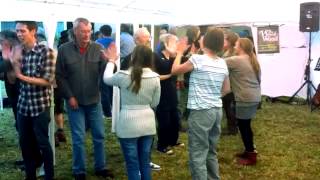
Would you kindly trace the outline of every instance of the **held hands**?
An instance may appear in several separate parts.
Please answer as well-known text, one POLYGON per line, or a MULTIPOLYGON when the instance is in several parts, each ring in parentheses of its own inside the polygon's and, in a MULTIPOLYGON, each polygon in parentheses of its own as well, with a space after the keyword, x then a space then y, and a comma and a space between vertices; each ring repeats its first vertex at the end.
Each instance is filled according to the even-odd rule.
POLYGON ((107 48, 103 50, 102 49, 102 54, 104 58, 105 59, 109 61, 107 62, 111 62, 114 63, 118 60, 119 56, 119 54, 117 52, 117 48, 115 44, 116 43, 111 43, 108 48, 107 48))

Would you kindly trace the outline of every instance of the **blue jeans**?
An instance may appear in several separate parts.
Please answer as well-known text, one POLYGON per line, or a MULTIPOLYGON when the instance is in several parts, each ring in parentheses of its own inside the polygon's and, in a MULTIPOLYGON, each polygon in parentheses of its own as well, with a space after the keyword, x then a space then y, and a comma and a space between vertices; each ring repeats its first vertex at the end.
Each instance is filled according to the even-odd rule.
POLYGON ((131 138, 119 138, 120 143, 124 156, 126 162, 126 166, 128 178, 128 180, 151 180, 150 158, 151 148, 152 143, 153 139, 153 136, 141 136, 143 137, 131 138))
POLYGON ((73 156, 73 164, 72 168, 73 170, 73 174, 85 173, 85 137, 86 133, 85 126, 87 121, 91 129, 92 138, 93 138, 95 166, 95 171, 97 171, 105 169, 105 163, 104 140, 105 136, 104 131, 105 133, 102 111, 101 104, 99 103, 94 104, 90 105, 79 105, 79 108, 75 110, 71 109, 67 102, 67 108, 68 116, 71 130, 73 151, 72 150, 73 156))

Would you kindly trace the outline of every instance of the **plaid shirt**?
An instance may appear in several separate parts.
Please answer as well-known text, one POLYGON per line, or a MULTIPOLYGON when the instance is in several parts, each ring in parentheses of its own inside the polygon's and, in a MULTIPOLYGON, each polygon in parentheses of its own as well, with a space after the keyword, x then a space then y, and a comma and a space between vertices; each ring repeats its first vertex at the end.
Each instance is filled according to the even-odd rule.
MULTIPOLYGON (((21 63, 22 67, 21 73, 26 76, 30 77, 41 78, 53 83, 55 71, 55 60, 53 50, 50 49, 43 45, 36 44, 31 51, 28 52, 24 50, 22 52, 22 59, 21 63)), ((32 117, 37 116, 47 108, 50 107, 51 101, 50 102, 51 94, 51 86, 43 86, 35 85, 20 81, 20 93, 18 103, 18 112, 23 115, 32 117)))

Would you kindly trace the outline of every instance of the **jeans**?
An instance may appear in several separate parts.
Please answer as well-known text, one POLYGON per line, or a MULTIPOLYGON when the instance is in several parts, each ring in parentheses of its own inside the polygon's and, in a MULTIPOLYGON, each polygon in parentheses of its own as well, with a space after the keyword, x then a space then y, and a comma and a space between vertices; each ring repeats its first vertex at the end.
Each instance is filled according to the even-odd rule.
POLYGON ((131 138, 119 138, 120 143, 124 156, 126 162, 126 166, 128 178, 128 180, 151 180, 150 158, 151 148, 152 143, 153 139, 153 136, 141 136, 143 137, 131 138))
POLYGON ((25 116, 19 113, 17 115, 17 119, 19 134, 19 140, 23 158, 25 164, 25 168, 26 174, 27 179, 36 179, 36 168, 40 166, 43 160, 44 165, 45 175, 45 180, 49 180, 53 179, 54 175, 53 158, 53 152, 51 146, 49 142, 48 131, 48 127, 50 120, 50 110, 48 107, 45 111, 34 117, 29 116, 25 116))
POLYGON ((73 170, 73 174, 85 173, 85 138, 86 132, 85 128, 86 122, 90 125, 93 141, 94 149, 95 171, 99 171, 105 169, 105 154, 104 143, 105 133, 104 135, 105 130, 104 125, 101 104, 99 103, 89 105, 79 105, 79 109, 71 109, 69 105, 67 105, 67 109, 70 126, 71 130, 73 151, 72 150, 73 160, 73 164, 72 168, 73 170))
POLYGON ((188 131, 188 136, 189 140, 188 147, 189 154, 191 175, 193 180, 219 180, 219 167, 216 149, 220 134, 221 128, 222 108, 210 108, 212 109, 196 110, 191 110, 188 121, 189 128, 188 131))

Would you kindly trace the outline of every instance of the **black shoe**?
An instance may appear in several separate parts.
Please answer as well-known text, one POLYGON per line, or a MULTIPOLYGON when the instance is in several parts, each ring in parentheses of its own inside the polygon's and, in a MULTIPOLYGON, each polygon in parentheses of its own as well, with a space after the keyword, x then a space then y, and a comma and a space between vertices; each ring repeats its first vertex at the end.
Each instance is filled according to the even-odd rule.
POLYGON ((74 179, 77 180, 86 180, 86 174, 80 173, 82 174, 74 174, 74 179))
POLYGON ((14 165, 16 168, 21 170, 22 171, 26 170, 25 169, 24 161, 22 160, 19 160, 15 161, 14 165))
POLYGON ((95 175, 98 176, 106 178, 109 177, 110 178, 114 178, 114 174, 110 171, 112 170, 105 169, 104 170, 100 170, 95 172, 95 175))
POLYGON ((174 153, 173 150, 172 150, 168 148, 160 149, 158 147, 157 151, 164 154, 171 155, 174 153))
POLYGON ((15 166, 19 166, 24 165, 24 161, 22 160, 16 160, 15 162, 15 166))
POLYGON ((55 138, 60 142, 66 142, 67 141, 66 138, 65 134, 63 130, 64 129, 58 129, 55 133, 55 138))

